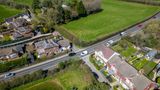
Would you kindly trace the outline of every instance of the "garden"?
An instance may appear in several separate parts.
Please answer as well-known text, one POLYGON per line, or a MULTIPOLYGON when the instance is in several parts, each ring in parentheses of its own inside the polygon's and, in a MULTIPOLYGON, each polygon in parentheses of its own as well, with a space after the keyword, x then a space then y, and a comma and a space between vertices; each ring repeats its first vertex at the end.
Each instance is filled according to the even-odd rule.
POLYGON ((136 48, 132 43, 124 39, 122 39, 122 40, 117 43, 117 44, 112 47, 113 50, 121 54, 123 58, 124 57, 126 60, 126 61, 136 69, 145 75, 149 78, 152 79, 154 74, 154 71, 153 71, 157 64, 158 63, 156 63, 152 61, 150 61, 144 58, 146 57, 144 57, 145 53, 143 52, 141 52, 138 50, 136 48))

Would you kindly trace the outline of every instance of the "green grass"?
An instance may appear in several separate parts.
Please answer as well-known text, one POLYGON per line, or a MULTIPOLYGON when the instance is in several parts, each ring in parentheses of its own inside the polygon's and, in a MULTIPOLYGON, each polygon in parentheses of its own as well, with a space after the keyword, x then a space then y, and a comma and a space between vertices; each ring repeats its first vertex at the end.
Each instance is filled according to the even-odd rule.
POLYGON ((2 5, 0 5, 0 22, 5 21, 3 20, 9 17, 13 16, 22 12, 22 11, 15 9, 2 5))
POLYGON ((27 5, 31 6, 33 1, 34 0, 11 0, 17 3, 27 5))
POLYGON ((145 65, 142 69, 144 70, 144 74, 147 75, 154 69, 157 64, 154 62, 150 61, 146 64, 145 65))
POLYGON ((125 57, 129 57, 134 54, 137 50, 132 46, 134 45, 126 40, 121 40, 119 44, 118 42, 118 44, 113 46, 112 49, 117 52, 121 54, 121 55, 125 57), (128 47, 124 48, 121 46, 123 46, 125 45, 128 47), (124 45, 121 45, 122 44, 124 45))
POLYGON ((138 70, 140 70, 144 65, 148 63, 149 62, 145 59, 141 60, 137 61, 139 62, 133 64, 134 67, 138 70))
POLYGON ((63 88, 54 81, 45 81, 47 82, 42 82, 36 85, 34 85, 26 89, 27 90, 63 90, 63 88))
POLYGON ((96 58, 95 58, 91 56, 89 58, 91 63, 94 65, 97 70, 99 70, 103 68, 104 66, 104 65, 97 61, 96 58), (98 63, 99 63, 99 64, 98 65, 98 63))
POLYGON ((80 40, 88 42, 93 41, 97 40, 96 39, 104 37, 110 35, 127 27, 134 24, 139 21, 143 20, 148 17, 152 15, 157 11, 159 11, 159 7, 149 6, 141 4, 125 2, 116 0, 102 0, 102 7, 103 11, 95 14, 90 15, 87 17, 82 18, 78 20, 76 20, 61 26, 63 28, 65 28, 71 33, 78 37, 80 40))
MULTIPOLYGON (((72 90, 72 87, 77 87, 78 89, 79 90, 84 90, 84 88, 89 86, 90 85, 94 83, 92 82, 99 83, 98 81, 95 81, 95 79, 91 72, 87 66, 83 64, 81 64, 78 62, 79 63, 75 63, 68 67, 64 70, 55 74, 53 77, 50 77, 36 81, 32 82, 27 84, 13 89, 14 90, 72 90)), ((101 89, 103 90, 108 90, 107 87, 108 87, 106 84, 106 88, 101 89)), ((101 82, 100 84, 102 84, 101 82)))

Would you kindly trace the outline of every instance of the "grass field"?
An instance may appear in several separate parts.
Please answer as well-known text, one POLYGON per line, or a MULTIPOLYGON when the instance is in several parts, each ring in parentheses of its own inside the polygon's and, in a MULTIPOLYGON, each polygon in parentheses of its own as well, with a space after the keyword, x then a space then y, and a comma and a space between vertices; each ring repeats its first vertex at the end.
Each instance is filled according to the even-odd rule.
MULTIPOLYGON (((33 82, 19 87, 12 89, 15 90, 73 90, 73 86, 74 87, 78 88, 78 90, 84 90, 84 88, 89 86, 89 85, 93 84, 94 80, 96 84, 100 82, 96 81, 91 72, 87 66, 83 64, 80 64, 79 62, 77 63, 75 65, 75 63, 68 68, 60 72, 55 74, 55 76, 51 77, 50 77, 36 81, 33 82)), ((102 89, 101 87, 101 90, 108 90, 107 85, 105 85, 106 87, 102 89)), ((102 83, 99 84, 103 85, 102 84, 102 83)))
POLYGON ((0 22, 4 21, 4 19, 15 15, 22 12, 22 11, 10 8, 6 6, 0 5, 0 22))
POLYGON ((149 6, 141 4, 125 2, 116 0, 102 0, 102 7, 103 11, 96 14, 89 15, 88 17, 85 17, 78 20, 73 21, 67 24, 61 26, 62 28, 66 28, 68 31, 76 36, 80 39, 87 42, 91 41, 95 41, 98 38, 100 38, 114 33, 123 29, 124 28, 134 24, 139 21, 143 20, 148 17, 152 15, 157 11, 159 10, 159 7, 149 6))
POLYGON ((17 3, 18 3, 31 6, 33 1, 34 0, 11 0, 13 1, 17 3))

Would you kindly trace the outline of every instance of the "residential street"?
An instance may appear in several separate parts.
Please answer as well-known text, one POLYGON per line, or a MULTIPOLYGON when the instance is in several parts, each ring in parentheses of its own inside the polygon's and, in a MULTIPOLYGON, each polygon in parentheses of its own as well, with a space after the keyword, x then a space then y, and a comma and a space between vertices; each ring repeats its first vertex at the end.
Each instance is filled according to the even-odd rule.
POLYGON ((92 71, 93 72, 94 72, 99 76, 98 80, 101 82, 105 82, 109 83, 109 82, 106 78, 100 71, 96 69, 94 65, 89 61, 89 56, 91 55, 86 55, 88 56, 82 57, 82 60, 89 66, 92 71))
MULTIPOLYGON (((16 76, 19 76, 34 72, 35 71, 43 69, 46 69, 55 65, 59 63, 60 62, 70 59, 71 58, 67 55, 64 55, 50 60, 48 60, 44 62, 38 63, 38 64, 23 68, 19 70, 11 71, 14 72, 16 73, 16 76)), ((110 40, 112 40, 116 42, 121 39, 121 38, 120 34, 118 34, 105 40, 96 44, 90 46, 75 52, 78 54, 75 56, 81 57, 80 54, 80 52, 81 54, 83 50, 87 50, 89 52, 87 56, 83 57, 84 60, 88 66, 100 76, 99 80, 102 81, 106 81, 105 77, 101 76, 100 72, 98 72, 92 64, 91 65, 89 61, 88 63, 88 56, 92 53, 94 53, 94 48, 99 45, 104 44, 110 40)), ((131 28, 126 30, 125 32, 130 35, 131 34, 132 34, 142 29, 142 27, 135 26, 131 28)), ((6 78, 4 78, 5 73, 4 75, 3 73, 0 77, 0 80, 6 80, 6 78)), ((160 14, 159 12, 156 16, 157 19, 160 19, 160 14)), ((140 24, 143 26, 147 24, 147 23, 148 22, 144 22, 140 24)))

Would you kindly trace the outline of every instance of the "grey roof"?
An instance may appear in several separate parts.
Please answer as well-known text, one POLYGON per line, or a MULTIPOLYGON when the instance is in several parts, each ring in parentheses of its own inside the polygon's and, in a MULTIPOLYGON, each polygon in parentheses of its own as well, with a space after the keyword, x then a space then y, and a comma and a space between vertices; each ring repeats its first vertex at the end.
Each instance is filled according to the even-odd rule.
POLYGON ((131 80, 131 81, 134 85, 136 88, 136 90, 144 90, 144 88, 145 88, 153 82, 151 81, 143 75, 140 75, 136 69, 129 65, 126 61, 122 60, 119 56, 114 56, 110 61, 109 59, 109 63, 115 66, 115 67, 118 71, 123 77, 126 77, 131 80))
POLYGON ((153 50, 149 51, 146 55, 148 57, 152 58, 157 54, 157 50, 153 50))
POLYGON ((64 39, 64 40, 57 41, 59 42, 57 43, 63 47, 67 47, 71 45, 70 44, 68 40, 64 39))
POLYGON ((44 48, 42 49, 52 48, 53 46, 54 45, 50 43, 45 40, 41 41, 35 43, 36 48, 44 48))
POLYGON ((25 53, 23 51, 23 49, 24 45, 18 45, 14 48, 12 49, 15 50, 17 52, 25 53))

